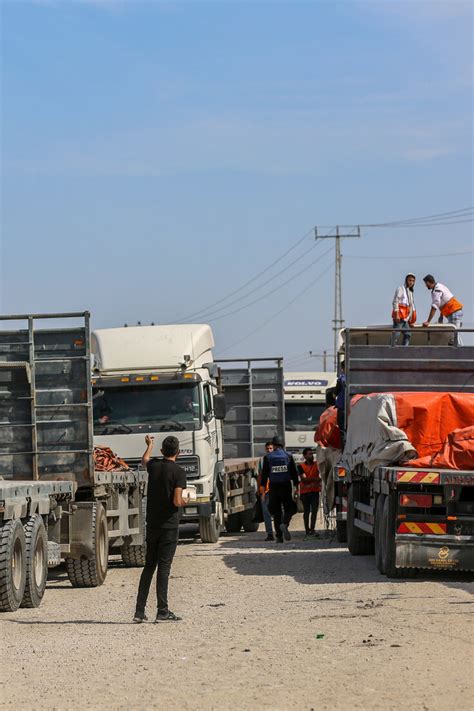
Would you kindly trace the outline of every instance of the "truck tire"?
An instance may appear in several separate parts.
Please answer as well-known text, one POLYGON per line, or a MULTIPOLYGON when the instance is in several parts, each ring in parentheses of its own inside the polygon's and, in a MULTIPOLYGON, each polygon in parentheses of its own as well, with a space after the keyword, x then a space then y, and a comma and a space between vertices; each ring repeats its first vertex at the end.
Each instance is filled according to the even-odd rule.
POLYGON ((92 535, 94 551, 91 559, 78 559, 66 558, 66 570, 70 581, 73 587, 83 588, 86 587, 96 587, 102 585, 106 577, 108 565, 108 533, 106 513, 102 505, 98 503, 93 506, 92 527, 92 535))
POLYGON ((247 509, 241 512, 241 518, 242 524, 244 531, 250 533, 257 532, 260 524, 253 520, 255 516, 255 505, 251 509, 247 509))
POLYGON ((48 541, 46 529, 41 515, 37 514, 31 516, 24 527, 26 543, 26 582, 24 595, 20 607, 31 608, 39 607, 45 591, 47 581, 48 567, 48 541))
POLYGON ((349 485, 348 492, 347 530, 347 541, 349 550, 352 556, 365 555, 371 555, 374 551, 374 544, 373 537, 366 534, 356 527, 354 522, 355 516, 355 500, 359 487, 353 484, 349 485))
POLYGON ((199 518, 199 530, 202 543, 216 543, 219 539, 220 533, 223 526, 223 509, 221 501, 217 498, 216 503, 216 511, 208 518, 199 518))
POLYGON ((390 578, 410 578, 416 576, 416 568, 399 568, 395 567, 396 553, 395 539, 397 498, 396 491, 385 497, 383 509, 381 530, 382 558, 382 563, 383 573, 390 578))
POLYGON ((386 496, 382 494, 378 494, 375 510, 375 560, 377 568, 381 574, 385 574, 383 559, 383 510, 386 496))
POLYGON ((146 497, 143 497, 141 503, 142 509, 143 531, 143 544, 133 545, 125 542, 121 547, 121 555, 124 565, 128 567, 142 567, 145 565, 146 557, 146 540, 145 536, 146 522, 146 497))
POLYGON ((226 519, 225 526, 227 533, 240 533, 242 526, 242 521, 240 511, 239 513, 229 514, 226 519))
POLYGON ((340 520, 336 522, 336 540, 341 543, 347 543, 347 521, 340 520))
POLYGON ((23 599, 26 582, 26 546, 25 533, 20 519, 12 519, 4 524, 0 529, 0 611, 12 612, 18 609, 23 599))

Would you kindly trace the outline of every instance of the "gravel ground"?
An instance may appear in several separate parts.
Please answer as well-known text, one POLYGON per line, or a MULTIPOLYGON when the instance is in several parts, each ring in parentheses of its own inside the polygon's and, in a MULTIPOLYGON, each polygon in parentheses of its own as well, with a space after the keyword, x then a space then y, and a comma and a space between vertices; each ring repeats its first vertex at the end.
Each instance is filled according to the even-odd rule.
MULTIPOLYGON (((474 584, 465 577, 433 574, 409 581, 389 581, 376 573, 373 557, 354 558, 339 544, 321 539, 304 543, 300 515, 292 522, 293 540, 281 546, 263 542, 263 532, 222 538, 217 545, 195 543, 195 529, 187 527, 175 558, 170 585, 170 607, 185 618, 180 623, 132 625, 131 620, 140 570, 112 564, 105 584, 98 589, 72 590, 63 572, 51 575, 42 607, 0 616, 2 651, 0 698, 1 708, 73 709, 96 708, 121 709, 272 709, 276 710, 399 709, 406 704, 410 709, 471 708, 474 691, 472 675, 472 611, 474 584)), ((148 606, 153 620, 155 604, 148 606)))

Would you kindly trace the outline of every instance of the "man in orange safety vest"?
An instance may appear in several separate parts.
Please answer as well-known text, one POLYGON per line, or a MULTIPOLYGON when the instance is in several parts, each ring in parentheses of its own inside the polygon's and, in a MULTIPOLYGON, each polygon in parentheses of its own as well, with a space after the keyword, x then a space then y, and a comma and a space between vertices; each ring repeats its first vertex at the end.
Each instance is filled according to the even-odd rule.
MULTIPOLYGON (((444 285, 436 281, 433 275, 429 274, 422 279, 426 286, 431 292, 432 300, 432 304, 428 318, 422 325, 427 328, 438 310, 440 314, 439 322, 442 322, 444 318, 457 329, 462 328, 463 310, 463 304, 457 300, 449 289, 444 285)), ((462 340, 458 337, 457 341, 458 345, 462 345, 462 340)))
POLYGON ((416 322, 416 309, 414 301, 414 287, 416 278, 414 274, 410 273, 406 275, 404 285, 398 287, 395 293, 392 306, 393 306, 392 316, 394 332, 391 338, 391 345, 395 347, 398 343, 401 331, 403 334, 403 345, 408 347, 410 340, 410 326, 416 322))

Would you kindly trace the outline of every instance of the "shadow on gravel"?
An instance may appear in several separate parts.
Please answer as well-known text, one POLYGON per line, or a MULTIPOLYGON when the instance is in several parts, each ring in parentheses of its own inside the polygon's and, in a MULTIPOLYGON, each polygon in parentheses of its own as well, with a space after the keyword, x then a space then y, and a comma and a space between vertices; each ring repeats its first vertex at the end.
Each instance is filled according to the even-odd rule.
POLYGON ((10 618, 6 621, 21 625, 44 625, 48 626, 53 625, 58 625, 62 626, 67 625, 129 625, 138 626, 131 621, 104 621, 83 619, 79 620, 59 620, 55 621, 31 620, 22 620, 10 618))
POLYGON ((244 535, 220 542, 219 551, 226 566, 240 575, 271 576, 291 576, 298 582, 304 584, 371 583, 422 583, 426 581, 437 582, 452 588, 474 592, 474 577, 472 573, 459 572, 417 571, 415 578, 388 578, 380 574, 376 568, 374 556, 351 556, 344 544, 322 538, 306 542, 297 533, 290 542, 279 544, 272 542, 267 543, 252 536, 244 535))

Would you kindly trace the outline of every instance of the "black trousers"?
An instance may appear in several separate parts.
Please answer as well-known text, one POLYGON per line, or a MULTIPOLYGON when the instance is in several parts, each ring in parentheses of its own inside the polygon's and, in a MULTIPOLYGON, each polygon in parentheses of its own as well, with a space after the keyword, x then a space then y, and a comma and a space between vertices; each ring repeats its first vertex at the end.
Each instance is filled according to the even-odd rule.
POLYGON ((299 494, 303 505, 303 519, 306 533, 314 532, 316 523, 317 514, 319 503, 319 492, 308 492, 308 493, 299 494))
POLYGON ((269 495, 269 510, 273 518, 275 531, 278 537, 282 536, 280 529, 281 522, 289 526, 293 514, 295 511, 295 505, 293 500, 291 482, 281 484, 270 484, 269 495))
POLYGON ((146 536, 146 561, 140 579, 136 604, 136 615, 144 615, 147 600, 152 579, 157 568, 156 586, 157 602, 157 612, 162 613, 168 613, 168 585, 170 572, 178 541, 178 528, 163 528, 159 529, 147 529, 146 536))

